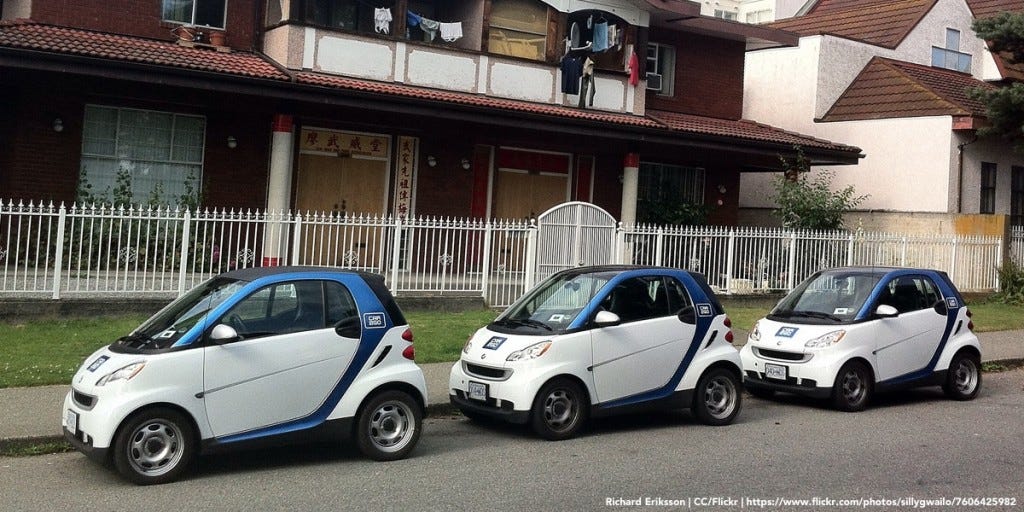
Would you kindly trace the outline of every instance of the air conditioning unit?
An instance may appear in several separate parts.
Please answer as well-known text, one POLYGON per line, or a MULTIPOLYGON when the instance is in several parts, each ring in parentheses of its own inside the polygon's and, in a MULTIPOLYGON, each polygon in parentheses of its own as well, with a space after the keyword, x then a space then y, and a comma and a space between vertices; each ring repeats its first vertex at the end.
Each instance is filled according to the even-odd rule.
POLYGON ((647 73, 646 78, 647 83, 646 88, 648 90, 658 91, 658 92, 662 91, 662 75, 655 73, 647 73))

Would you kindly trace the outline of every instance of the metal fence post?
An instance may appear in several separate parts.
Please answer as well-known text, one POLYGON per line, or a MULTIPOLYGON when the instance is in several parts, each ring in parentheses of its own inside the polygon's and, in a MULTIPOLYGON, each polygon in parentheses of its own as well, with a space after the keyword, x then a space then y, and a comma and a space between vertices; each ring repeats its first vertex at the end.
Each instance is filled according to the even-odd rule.
POLYGON ((625 248, 625 232, 622 223, 618 222, 616 229, 616 237, 614 253, 614 259, 613 263, 618 264, 626 263, 624 254, 625 248))
POLYGON ((1000 275, 999 270, 1003 264, 1003 249, 1005 238, 995 244, 996 246, 996 256, 995 260, 996 264, 995 277, 995 291, 997 292, 1001 291, 1000 275))
POLYGON ((486 304, 492 303, 488 299, 490 279, 492 232, 492 222, 488 221, 485 224, 483 244, 482 279, 482 288, 481 295, 484 299, 486 304))
MULTIPOLYGON (((901 237, 901 253, 900 266, 906 266, 907 239, 907 237, 901 237)), ((954 239, 954 247, 955 245, 955 237, 954 239)))
POLYGON ((399 288, 398 274, 400 263, 402 224, 400 216, 396 216, 394 220, 394 231, 392 243, 392 258, 390 271, 391 275, 390 282, 392 293, 396 294, 400 291, 399 288))
POLYGON ((189 263, 188 258, 188 248, 190 245, 191 211, 186 208, 184 212, 183 221, 182 238, 180 252, 180 262, 178 284, 178 297, 185 293, 186 275, 189 263))
POLYGON ((725 277, 726 293, 729 294, 733 293, 733 289, 732 285, 733 275, 732 271, 735 263, 735 256, 736 234, 735 230, 730 229, 728 233, 727 253, 726 262, 725 277))
POLYGON ((664 238, 664 227, 659 227, 656 236, 655 258, 654 263, 655 266, 661 266, 663 263, 663 257, 662 257, 664 238))
POLYGON ((790 245, 787 278, 787 292, 792 291, 795 286, 796 258, 796 249, 797 235, 795 231, 791 231, 790 236, 790 245))
POLYGON ((532 289, 536 275, 537 247, 536 238, 537 240, 537 227, 534 220, 531 219, 531 224, 527 230, 526 264, 525 275, 524 290, 528 290, 532 289))
POLYGON ((846 264, 848 266, 853 266, 853 259, 855 236, 853 233, 850 233, 848 237, 847 261, 846 264))
POLYGON ((60 298, 61 277, 62 277, 64 249, 64 235, 66 224, 66 208, 62 202, 59 209, 57 232, 55 261, 52 294, 52 298, 56 300, 60 298))
POLYGON ((954 236, 952 243, 952 252, 949 275, 951 279, 955 282, 957 282, 956 271, 956 267, 958 242, 958 238, 954 236))
POLYGON ((299 259, 302 234, 301 227, 302 229, 302 213, 296 212, 295 216, 293 234, 293 238, 291 260, 291 265, 299 265, 299 259))

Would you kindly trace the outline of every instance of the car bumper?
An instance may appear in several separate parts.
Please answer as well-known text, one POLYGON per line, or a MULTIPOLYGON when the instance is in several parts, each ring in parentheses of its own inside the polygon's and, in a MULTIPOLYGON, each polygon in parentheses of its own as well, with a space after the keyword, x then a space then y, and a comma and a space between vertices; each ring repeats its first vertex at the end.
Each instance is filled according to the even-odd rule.
POLYGON ((453 405, 463 410, 516 423, 525 423, 528 419, 534 395, 539 384, 525 374, 532 372, 517 373, 510 370, 500 379, 486 377, 469 373, 464 369, 463 361, 455 362, 450 374, 449 391, 450 400, 453 405), (469 382, 481 383, 487 386, 486 400, 473 399, 469 397, 469 382))
POLYGON ((109 459, 109 448, 97 448, 91 445, 91 437, 89 441, 83 437, 83 433, 79 430, 78 434, 73 434, 66 426, 62 430, 66 441, 76 449, 84 454, 90 459, 101 464, 105 464, 109 459))
POLYGON ((765 358, 755 354, 753 347, 747 343, 740 352, 745 387, 752 389, 762 389, 786 392, 819 398, 824 398, 830 396, 837 369, 832 354, 818 353, 806 361, 790 361, 765 358), (784 366, 786 370, 786 379, 768 378, 765 373, 765 364, 784 366))

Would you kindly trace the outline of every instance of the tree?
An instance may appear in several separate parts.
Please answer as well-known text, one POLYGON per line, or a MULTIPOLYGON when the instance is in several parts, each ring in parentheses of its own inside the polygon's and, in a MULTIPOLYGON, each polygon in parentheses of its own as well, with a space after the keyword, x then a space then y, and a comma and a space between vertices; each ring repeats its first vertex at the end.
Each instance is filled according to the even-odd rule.
MULTIPOLYGON (((968 92, 971 97, 985 104, 987 117, 990 125, 979 130, 979 135, 997 137, 1013 144, 1019 150, 1024 150, 1024 83, 1017 82, 1000 88, 975 88, 968 92)), ((988 41, 992 52, 1001 54, 1004 59, 1016 64, 1024 63, 1024 11, 1019 12, 1005 12, 993 17, 975 20, 972 27, 981 39, 988 41)))
POLYGON ((823 170, 811 173, 810 164, 800 147, 796 147, 797 155, 791 162, 780 156, 784 173, 773 180, 774 195, 773 199, 779 207, 773 212, 782 222, 785 228, 825 230, 843 229, 843 215, 853 209, 866 199, 867 195, 855 196, 855 187, 851 185, 837 191, 832 190, 833 171, 823 170))

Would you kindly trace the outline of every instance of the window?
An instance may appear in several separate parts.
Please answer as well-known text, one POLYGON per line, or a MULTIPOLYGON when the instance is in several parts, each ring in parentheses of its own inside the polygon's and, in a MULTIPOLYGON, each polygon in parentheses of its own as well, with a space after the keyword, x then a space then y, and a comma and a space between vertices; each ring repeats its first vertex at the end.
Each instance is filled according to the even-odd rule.
POLYGON ((394 18, 397 14, 394 0, 382 0, 372 3, 356 0, 305 0, 305 21, 312 24, 325 27, 368 33, 390 34, 395 25, 394 18), (375 21, 375 8, 388 8, 392 14, 392 21, 383 21, 379 28, 375 21), (387 25, 387 32, 384 31, 383 25, 387 25))
POLYGON ((186 203, 194 200, 198 194, 202 176, 205 130, 205 121, 203 117, 154 111, 87 105, 85 110, 82 149, 81 173, 94 199, 137 203, 150 201, 167 204, 186 203))
POLYGON ((545 60, 547 48, 547 31, 548 9, 546 5, 537 0, 493 0, 491 9, 488 52, 534 60, 545 60))
POLYGON ((714 9, 714 17, 729 20, 736 20, 738 15, 734 12, 724 10, 714 9))
POLYGON ((653 43, 649 43, 647 49, 647 89, 655 91, 660 95, 665 96, 672 96, 674 88, 675 48, 670 46, 653 43))
POLYGON ((1011 224, 1019 226, 1024 224, 1024 167, 1014 166, 1011 168, 1012 174, 1011 205, 1011 224))
POLYGON ((751 24, 765 23, 768 22, 773 21, 772 10, 770 9, 764 9, 756 11, 750 12, 745 15, 745 22, 751 24))
POLYGON ((958 71, 966 73, 970 73, 971 65, 971 54, 959 52, 960 44, 960 31, 948 28, 946 30, 945 47, 932 46, 932 66, 958 71))
POLYGON ((246 339, 326 328, 322 281, 297 281, 272 285, 261 289, 239 302, 222 317, 221 322, 233 327, 242 338, 246 339))
POLYGON ((665 316, 669 315, 668 298, 656 303, 655 297, 659 295, 666 296, 663 278, 659 277, 639 277, 626 280, 616 286, 602 302, 602 308, 615 313, 623 323, 665 316))
POLYGON ((360 336, 361 328, 360 318, 357 306, 350 292, 342 284, 332 281, 325 281, 326 314, 326 325, 337 328, 340 335, 357 340, 360 336))
POLYGON ((928 279, 924 277, 900 277, 888 283, 883 289, 878 300, 879 305, 885 304, 894 307, 900 313, 916 311, 932 307, 941 297, 935 285, 928 279))
POLYGON ((221 28, 225 28, 226 8, 226 0, 163 0, 162 7, 162 18, 167 21, 177 22, 186 24, 221 28))
POLYGON ((997 179, 997 164, 988 162, 982 162, 981 167, 981 177, 980 200, 979 213, 986 214, 995 214, 995 195, 997 179))
POLYGON ((698 205, 704 204, 705 171, 703 168, 687 167, 646 162, 641 162, 639 170, 638 191, 638 200, 640 204, 640 212, 641 222, 647 222, 645 211, 652 208, 658 209, 683 203, 698 205))

